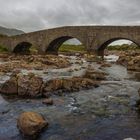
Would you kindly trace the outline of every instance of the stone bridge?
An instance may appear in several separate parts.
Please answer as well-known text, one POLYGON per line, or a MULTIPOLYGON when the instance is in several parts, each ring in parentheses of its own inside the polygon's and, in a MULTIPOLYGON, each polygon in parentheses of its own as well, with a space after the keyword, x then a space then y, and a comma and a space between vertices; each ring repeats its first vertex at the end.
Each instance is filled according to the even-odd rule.
POLYGON ((104 53, 104 49, 112 42, 121 39, 127 39, 132 41, 138 45, 140 46, 140 26, 66 26, 68 27, 63 27, 38 31, 10 37, 2 36, 0 36, 0 44, 1 46, 5 46, 9 51, 10 52, 20 52, 27 50, 32 46, 33 46, 37 49, 40 54, 50 53, 53 54, 57 54, 59 47, 66 41, 70 39, 75 38, 79 40, 85 47, 85 48, 88 52, 92 52, 102 56, 104 53))

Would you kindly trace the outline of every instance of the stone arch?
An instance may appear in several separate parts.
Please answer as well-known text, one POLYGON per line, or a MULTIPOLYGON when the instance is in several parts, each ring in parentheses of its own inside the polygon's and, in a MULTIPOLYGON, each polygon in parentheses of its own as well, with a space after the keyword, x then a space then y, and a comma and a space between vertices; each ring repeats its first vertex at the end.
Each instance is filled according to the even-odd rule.
POLYGON ((120 37, 116 38, 112 38, 105 41, 103 41, 105 42, 98 46, 99 47, 95 50, 97 50, 99 56, 104 56, 104 51, 106 47, 110 44, 115 41, 122 40, 127 40, 131 41, 140 47, 140 44, 136 41, 133 39, 131 39, 123 37, 120 37))
POLYGON ((70 39, 74 39, 74 38, 81 42, 81 44, 82 44, 86 47, 85 43, 82 42, 84 41, 80 41, 82 40, 76 37, 70 36, 60 36, 62 37, 58 37, 51 41, 47 47, 45 51, 46 53, 51 54, 58 54, 58 51, 61 45, 66 41, 70 39))
POLYGON ((14 53, 17 54, 30 54, 30 47, 33 45, 31 43, 27 42, 20 42, 20 44, 19 42, 13 50, 14 53))

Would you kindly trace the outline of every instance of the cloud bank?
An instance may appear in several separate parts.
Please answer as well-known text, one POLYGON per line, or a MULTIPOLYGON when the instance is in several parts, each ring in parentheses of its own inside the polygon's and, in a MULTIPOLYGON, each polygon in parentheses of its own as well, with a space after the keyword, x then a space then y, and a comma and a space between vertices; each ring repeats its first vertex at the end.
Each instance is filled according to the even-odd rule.
POLYGON ((84 0, 32 0, 0 0, 0 25, 3 26, 10 28, 15 28, 20 29, 26 32, 29 32, 43 29, 56 27, 60 26, 77 25, 140 25, 140 7, 139 9, 140 1, 138 0, 84 0))

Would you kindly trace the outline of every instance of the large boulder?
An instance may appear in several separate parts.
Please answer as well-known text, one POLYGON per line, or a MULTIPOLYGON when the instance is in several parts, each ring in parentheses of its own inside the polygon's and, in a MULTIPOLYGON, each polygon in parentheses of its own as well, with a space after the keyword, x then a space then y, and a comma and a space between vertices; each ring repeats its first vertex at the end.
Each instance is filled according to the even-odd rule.
POLYGON ((24 98, 29 97, 34 98, 42 95, 43 83, 43 79, 34 75, 35 74, 24 75, 20 73, 21 74, 16 74, 12 75, 12 76, 9 80, 2 84, 1 89, 0 87, 0 91, 2 94, 9 95, 15 95, 15 94, 21 97, 26 97, 24 98))
POLYGON ((117 62, 122 65, 123 65, 129 70, 140 72, 140 52, 138 51, 133 51, 135 52, 131 51, 133 52, 124 52, 121 56, 120 54, 119 58, 117 62))
POLYGON ((131 61, 128 62, 127 67, 128 70, 132 70, 140 72, 140 56, 135 56, 137 57, 133 57, 131 61))
POLYGON ((62 88, 62 84, 63 80, 59 79, 55 79, 51 80, 47 82, 46 82, 45 86, 44 91, 48 93, 58 90, 62 88))
POLYGON ((53 99, 51 98, 47 98, 43 100, 42 103, 48 105, 53 105, 53 99))
POLYGON ((45 63, 42 61, 44 64, 48 64, 49 66, 49 64, 57 67, 58 68, 64 68, 70 66, 70 62, 65 58, 55 55, 46 55, 45 60, 46 61, 47 59, 47 63, 45 63))
POLYGON ((9 95, 13 95, 18 94, 18 90, 17 77, 16 75, 13 75, 10 79, 3 84, 2 85, 0 89, 0 92, 3 94, 9 95))
POLYGON ((41 96, 42 92, 43 84, 43 79, 39 77, 37 77, 33 74, 28 74, 30 75, 19 75, 18 78, 18 95, 24 97, 36 97, 41 96))
POLYGON ((86 70, 88 71, 86 71, 84 76, 82 77, 88 78, 94 80, 105 80, 106 78, 107 73, 106 75, 106 73, 98 70, 90 69, 90 68, 86 70))
POLYGON ((87 78, 73 77, 74 78, 66 79, 54 79, 49 81, 45 84, 44 93, 45 96, 51 94, 49 93, 57 92, 55 93, 67 92, 80 91, 78 90, 92 87, 96 87, 98 86, 98 82, 92 80, 87 78))
POLYGON ((19 117, 17 121, 17 125, 21 133, 25 136, 33 138, 36 138, 43 129, 48 126, 48 122, 39 114, 34 112, 26 112, 22 113, 19 117))

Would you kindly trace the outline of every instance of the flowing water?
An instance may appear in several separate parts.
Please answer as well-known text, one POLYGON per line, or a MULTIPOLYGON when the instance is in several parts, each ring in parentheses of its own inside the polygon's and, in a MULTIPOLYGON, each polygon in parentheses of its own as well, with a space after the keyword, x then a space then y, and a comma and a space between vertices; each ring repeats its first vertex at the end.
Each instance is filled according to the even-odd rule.
MULTIPOLYGON (((49 121, 49 127, 41 135, 37 140, 122 140, 126 138, 132 138, 138 140, 140 140, 140 117, 136 107, 135 106, 136 102, 139 98, 138 93, 138 89, 140 86, 140 80, 138 77, 139 73, 131 72, 127 72, 126 68, 117 64, 113 63, 112 67, 104 68, 100 69, 109 74, 106 81, 102 81, 100 87, 87 90, 83 90, 79 92, 69 93, 64 96, 53 96, 54 104, 53 106, 47 106, 42 103, 42 99, 18 100, 20 99, 5 99, 2 97, 0 97, 0 140, 22 140, 22 137, 19 132, 16 126, 17 117, 24 111, 34 111, 43 114, 45 118, 49 121)), ((68 68, 59 70, 51 70, 51 69, 47 71, 47 76, 44 75, 44 72, 40 71, 33 71, 38 75, 43 76, 44 80, 53 78, 58 77, 71 77, 77 75, 81 75, 84 71, 87 66, 87 62, 83 61, 83 65, 75 64, 75 58, 72 58, 74 64, 70 69, 79 69, 71 73, 68 68)), ((100 67, 95 63, 89 64, 96 68, 100 67)), ((1 78, 0 82, 6 80, 8 76, 1 78)), ((115 61, 113 55, 113 60, 109 56, 109 61, 115 61)), ((23 69, 23 73, 27 73, 29 72, 23 69)))

